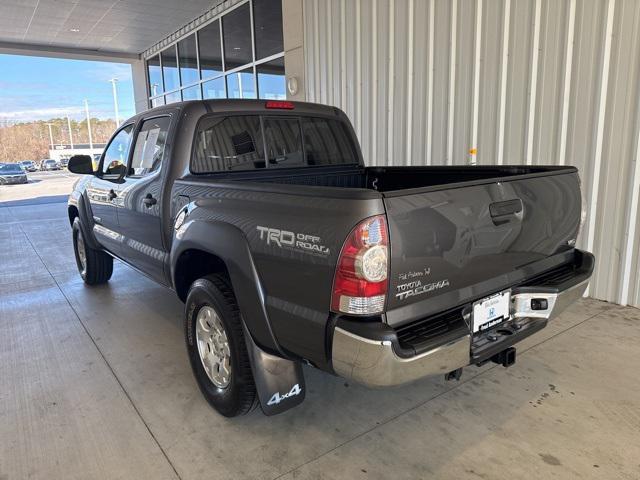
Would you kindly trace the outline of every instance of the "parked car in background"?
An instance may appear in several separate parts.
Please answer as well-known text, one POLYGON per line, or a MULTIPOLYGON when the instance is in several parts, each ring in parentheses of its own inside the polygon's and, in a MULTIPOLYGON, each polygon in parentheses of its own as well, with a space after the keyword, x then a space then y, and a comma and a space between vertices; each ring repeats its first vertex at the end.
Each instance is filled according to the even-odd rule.
POLYGON ((25 171, 30 172, 34 172, 38 170, 38 167, 36 163, 32 160, 24 160, 26 161, 21 161, 20 164, 24 169, 25 171))
POLYGON ((40 170, 45 171, 60 170, 61 168, 60 164, 55 160, 53 159, 46 159, 41 161, 40 170))
POLYGON ((59 162, 60 167, 63 168, 67 168, 69 161, 69 159, 67 158, 61 158, 59 162))
POLYGON ((6 164, 0 164, 0 185, 15 184, 23 184, 28 183, 28 180, 26 172, 20 164, 8 163, 10 164, 4 163, 6 164))

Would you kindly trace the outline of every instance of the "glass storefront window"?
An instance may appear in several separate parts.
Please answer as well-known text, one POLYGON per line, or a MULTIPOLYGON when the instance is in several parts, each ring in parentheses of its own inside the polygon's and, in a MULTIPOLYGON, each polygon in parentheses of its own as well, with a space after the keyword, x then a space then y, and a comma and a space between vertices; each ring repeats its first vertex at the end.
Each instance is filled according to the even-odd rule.
POLYGON ((177 66, 176 47, 173 46, 161 52, 162 64, 165 92, 179 88, 179 75, 177 66))
POLYGON ((253 14, 255 32, 256 60, 268 57, 279 53, 284 50, 283 42, 282 17, 282 4, 280 1, 266 0, 253 0, 253 14))
POLYGON ((198 41, 201 73, 202 79, 206 79, 220 75, 222 72, 222 59, 220 33, 220 23, 218 19, 201 29, 198 33, 198 41))
POLYGON ((153 96, 163 93, 162 72, 160 64, 160 55, 155 55, 154 57, 150 58, 147 62, 149 85, 149 91, 152 97, 153 96))
POLYGON ((181 85, 185 86, 196 82, 199 80, 199 76, 197 60, 196 42, 195 33, 178 42, 177 46, 178 50, 178 55, 180 70, 181 85))
POLYGON ((166 104, 175 103, 175 102, 179 102, 182 100, 181 97, 181 93, 180 91, 165 95, 165 100, 166 104))
POLYGON ((203 99, 209 99, 226 98, 225 85, 225 81, 224 76, 216 79, 205 82, 202 84, 203 94, 203 99))
POLYGON ((286 82, 284 73, 282 21, 282 8, 280 0, 246 0, 237 6, 168 47, 146 60, 148 80, 148 95, 150 103, 153 107, 178 101, 205 98, 251 98, 286 99, 286 82), (263 64, 255 65, 256 59, 263 59, 263 64), (264 62, 265 58, 270 58, 270 62, 264 62))
POLYGON ((248 2, 233 10, 222 17, 222 25, 224 44, 225 69, 228 70, 253 62, 253 57, 251 39, 250 7, 248 2))
POLYGON ((284 63, 284 58, 281 57, 272 61, 261 64, 256 66, 259 98, 264 99, 286 99, 286 85, 284 63))
POLYGON ((201 96, 200 85, 196 85, 182 90, 182 96, 184 101, 189 100, 200 100, 201 96))
POLYGON ((257 98, 254 81, 253 68, 250 68, 245 70, 227 75, 226 80, 227 82, 228 98, 234 98, 238 99, 242 98, 249 99, 253 99, 257 98))

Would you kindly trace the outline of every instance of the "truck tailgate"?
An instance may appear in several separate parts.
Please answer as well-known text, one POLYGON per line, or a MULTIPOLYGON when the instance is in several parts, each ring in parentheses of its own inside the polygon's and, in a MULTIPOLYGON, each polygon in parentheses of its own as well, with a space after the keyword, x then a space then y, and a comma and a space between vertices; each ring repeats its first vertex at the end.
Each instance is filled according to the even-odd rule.
POLYGON ((540 174, 528 174, 499 179, 475 181, 410 190, 385 192, 383 196, 388 218, 391 250, 389 294, 387 304, 387 322, 392 325, 405 324, 481 298, 509 287, 557 266, 567 260, 562 252, 572 248, 578 233, 581 215, 581 199, 579 179, 575 168, 540 174))

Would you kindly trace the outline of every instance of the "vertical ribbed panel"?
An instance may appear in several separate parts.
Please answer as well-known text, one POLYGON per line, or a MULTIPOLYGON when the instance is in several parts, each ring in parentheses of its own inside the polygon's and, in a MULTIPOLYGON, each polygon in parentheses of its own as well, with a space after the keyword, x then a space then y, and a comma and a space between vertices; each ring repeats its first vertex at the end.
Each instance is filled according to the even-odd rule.
POLYGON ((580 168, 587 214, 578 246, 591 246, 597 257, 596 273, 589 292, 595 298, 640 306, 640 165, 640 1, 631 0, 304 0, 306 83, 307 100, 339 106, 351 117, 361 142, 365 160, 369 165, 482 164, 570 164, 580 168), (476 156, 468 151, 477 147, 476 156))

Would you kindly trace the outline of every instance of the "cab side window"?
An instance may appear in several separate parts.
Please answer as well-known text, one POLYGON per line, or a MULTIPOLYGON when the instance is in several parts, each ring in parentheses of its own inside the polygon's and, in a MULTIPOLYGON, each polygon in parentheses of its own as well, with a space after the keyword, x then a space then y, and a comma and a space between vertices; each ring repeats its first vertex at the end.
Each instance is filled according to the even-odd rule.
POLYGON ((122 176, 125 172, 131 140, 133 125, 128 125, 119 131, 108 146, 104 154, 101 172, 104 176, 122 176))
POLYGON ((136 139, 130 170, 128 171, 129 176, 139 177, 147 175, 160 169, 165 154, 165 150, 170 122, 170 117, 159 117, 150 119, 144 121, 136 139))

